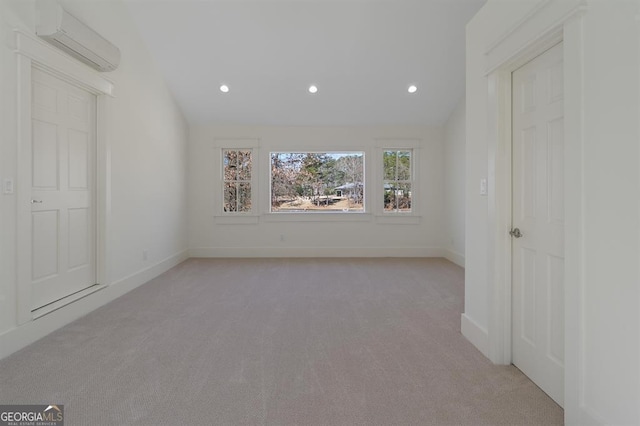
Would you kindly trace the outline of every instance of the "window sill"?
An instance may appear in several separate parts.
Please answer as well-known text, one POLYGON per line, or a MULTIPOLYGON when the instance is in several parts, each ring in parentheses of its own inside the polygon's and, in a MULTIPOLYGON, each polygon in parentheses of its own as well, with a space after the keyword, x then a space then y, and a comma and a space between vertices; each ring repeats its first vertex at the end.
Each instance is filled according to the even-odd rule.
POLYGON ((359 212, 335 212, 313 213, 285 212, 279 212, 277 213, 265 213, 262 219, 266 222, 366 222, 371 221, 371 214, 359 212))
POLYGON ((376 215, 375 219, 376 223, 381 224, 406 225, 416 225, 421 223, 421 217, 414 214, 403 214, 401 213, 397 214, 393 214, 389 213, 391 214, 376 215))
POLYGON ((214 217, 216 225, 217 224, 258 224, 259 220, 259 215, 254 215, 246 214, 248 215, 238 214, 231 214, 229 215, 220 215, 214 217))
POLYGON ((288 212, 279 212, 277 213, 264 213, 262 216, 253 214, 243 215, 239 214, 233 215, 218 215, 214 216, 215 223, 222 225, 243 225, 258 224, 260 221, 273 223, 294 222, 369 222, 373 221, 378 224, 407 225, 416 225, 421 223, 421 216, 405 214, 379 214, 373 215, 369 213, 349 212, 334 212, 312 213, 288 212))

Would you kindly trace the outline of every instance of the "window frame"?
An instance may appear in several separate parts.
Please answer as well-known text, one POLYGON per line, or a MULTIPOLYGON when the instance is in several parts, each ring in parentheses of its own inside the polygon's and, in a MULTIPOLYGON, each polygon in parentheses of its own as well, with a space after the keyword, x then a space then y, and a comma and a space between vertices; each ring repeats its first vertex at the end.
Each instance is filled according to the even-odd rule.
MULTIPOLYGON (((383 162, 380 164, 383 178, 382 182, 383 202, 383 213, 387 215, 392 214, 412 215, 413 211, 413 205, 414 171, 414 154, 413 149, 403 148, 384 148, 382 151, 383 162), (393 183, 399 185, 408 185, 410 189, 410 206, 408 211, 403 211, 397 208, 397 198, 396 199, 396 209, 388 210, 384 207, 384 197, 386 193, 385 185, 393 183), (394 179, 387 179, 384 161, 384 157, 387 152, 395 153, 396 162, 394 179), (409 173, 408 179, 399 179, 399 160, 401 152, 409 152, 409 173)), ((396 194, 393 194, 397 197, 397 188, 396 190, 396 194)))
POLYGON ((339 149, 308 149, 304 150, 287 148, 279 149, 273 148, 267 154, 268 170, 266 171, 268 186, 265 205, 267 217, 278 222, 278 217, 285 217, 289 219, 298 218, 303 221, 312 220, 316 220, 321 221, 322 216, 346 217, 347 216, 365 217, 369 215, 368 206, 368 184, 369 179, 367 176, 367 150, 361 148, 339 149), (340 210, 328 211, 276 211, 272 210, 272 174, 271 167, 273 154, 360 154, 362 157, 362 209, 358 210, 338 211, 340 210))
POLYGON ((233 214, 235 213, 244 215, 252 213, 253 207, 253 198, 252 194, 254 189, 252 180, 253 172, 253 167, 254 157, 252 149, 234 148, 222 148, 222 165, 221 163, 222 175, 221 187, 222 196, 223 212, 226 214, 233 214), (249 179, 242 179, 238 178, 239 168, 237 168, 236 177, 233 179, 227 179, 226 174, 226 170, 227 165, 225 161, 227 157, 226 152, 235 152, 237 156, 241 153, 249 153, 249 156, 251 163, 249 179), (226 210, 225 208, 227 203, 226 196, 226 189, 229 184, 233 184, 236 189, 236 193, 239 194, 241 185, 249 185, 249 199, 251 203, 251 207, 247 210, 241 210, 239 209, 241 197, 236 194, 235 201, 236 205, 234 210, 226 210))
POLYGON ((376 217, 376 221, 380 223, 399 224, 416 224, 420 222, 422 216, 421 211, 423 200, 421 196, 420 177, 420 170, 423 165, 421 154, 421 148, 422 140, 418 139, 376 139, 376 172, 374 198, 374 213, 376 217), (384 187, 385 180, 384 159, 384 155, 385 151, 408 151, 411 153, 410 174, 410 181, 401 180, 411 185, 411 211, 407 212, 399 211, 389 211, 384 209, 384 198, 385 194, 384 187))
POLYGON ((419 224, 422 218, 425 199, 422 190, 420 175, 427 163, 422 154, 423 139, 411 138, 403 139, 373 138, 370 145, 350 145, 347 140, 339 145, 333 144, 328 145, 323 141, 314 141, 305 149, 299 149, 300 141, 283 141, 272 143, 266 149, 259 138, 222 138, 213 140, 213 162, 210 173, 210 180, 215 183, 209 193, 213 195, 208 201, 216 224, 257 224, 261 222, 336 222, 371 221, 381 224, 419 224), (364 206, 362 211, 304 212, 271 212, 271 153, 285 152, 336 153, 363 153, 364 206), (383 200, 384 165, 383 154, 384 150, 410 150, 412 154, 412 201, 411 212, 385 212, 383 200), (222 154, 224 149, 252 151, 251 200, 251 212, 224 212, 224 195, 222 190, 224 183, 222 154))
POLYGON ((246 224, 257 223, 260 213, 260 205, 261 201, 259 184, 260 166, 261 159, 259 149, 260 142, 259 139, 216 139, 213 144, 215 153, 214 158, 217 180, 213 192, 214 216, 216 223, 227 224, 246 224), (248 211, 225 211, 224 189, 227 181, 224 174, 224 151, 249 151, 251 154, 251 178, 245 182, 250 183, 251 191, 250 197, 251 201, 251 209, 248 211))

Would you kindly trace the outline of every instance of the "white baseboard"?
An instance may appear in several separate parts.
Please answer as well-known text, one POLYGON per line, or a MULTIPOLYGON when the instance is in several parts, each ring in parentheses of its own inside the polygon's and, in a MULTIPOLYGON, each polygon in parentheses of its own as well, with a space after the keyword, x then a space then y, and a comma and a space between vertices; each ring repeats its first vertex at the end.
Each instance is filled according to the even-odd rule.
POLYGON ((450 249, 444 249, 444 257, 448 260, 463 268, 465 268, 465 259, 464 255, 450 249))
POLYGON ((488 332, 469 317, 464 312, 461 316, 461 332, 465 338, 471 342, 482 354, 488 357, 489 342, 488 337, 488 332))
POLYGON ((445 257, 443 250, 439 248, 423 247, 342 247, 338 248, 330 247, 201 247, 189 249, 189 257, 249 258, 290 257, 445 257))
POLYGON ((122 286, 131 287, 125 293, 147 282, 170 269, 174 266, 188 259, 188 250, 186 249, 155 264, 113 282, 111 286, 122 286))
POLYGON ((31 344, 54 331, 106 304, 154 278, 187 259, 188 250, 184 250, 151 266, 112 283, 101 290, 92 293, 61 308, 0 334, 0 359, 5 357, 31 344))

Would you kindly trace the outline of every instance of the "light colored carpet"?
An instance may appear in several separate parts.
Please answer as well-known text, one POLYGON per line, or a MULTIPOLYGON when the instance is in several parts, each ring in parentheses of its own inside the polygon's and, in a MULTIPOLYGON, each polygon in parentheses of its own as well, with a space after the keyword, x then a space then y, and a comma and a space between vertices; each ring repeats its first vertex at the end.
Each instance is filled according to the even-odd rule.
POLYGON ((554 425, 563 424, 563 410, 514 367, 492 365, 458 332, 463 303, 463 269, 441 259, 190 259, 145 285, 0 362, 0 403, 64 403, 67 425, 554 425))

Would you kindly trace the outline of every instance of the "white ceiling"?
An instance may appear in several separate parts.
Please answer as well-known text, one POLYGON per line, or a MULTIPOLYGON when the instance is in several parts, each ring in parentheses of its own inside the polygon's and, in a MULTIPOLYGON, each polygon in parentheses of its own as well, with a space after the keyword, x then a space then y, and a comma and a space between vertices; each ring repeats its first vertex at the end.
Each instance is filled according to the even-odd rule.
POLYGON ((126 0, 129 9, 161 72, 190 123, 217 123, 283 125, 443 124, 464 92, 465 78, 465 25, 486 0, 126 0), (416 94, 409 94, 406 89, 411 83, 419 86, 416 94), (221 83, 230 86, 230 93, 224 94, 218 90, 221 83), (311 95, 307 90, 310 84, 318 85, 318 93, 311 95))

